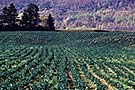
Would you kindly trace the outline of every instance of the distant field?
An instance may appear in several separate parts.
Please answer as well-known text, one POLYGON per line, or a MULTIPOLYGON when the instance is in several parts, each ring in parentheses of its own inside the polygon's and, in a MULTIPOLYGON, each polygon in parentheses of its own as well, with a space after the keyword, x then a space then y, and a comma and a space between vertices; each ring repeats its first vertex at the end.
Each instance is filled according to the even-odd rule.
POLYGON ((95 90, 135 90, 135 33, 127 32, 0 32, 0 90, 38 90, 95 90))

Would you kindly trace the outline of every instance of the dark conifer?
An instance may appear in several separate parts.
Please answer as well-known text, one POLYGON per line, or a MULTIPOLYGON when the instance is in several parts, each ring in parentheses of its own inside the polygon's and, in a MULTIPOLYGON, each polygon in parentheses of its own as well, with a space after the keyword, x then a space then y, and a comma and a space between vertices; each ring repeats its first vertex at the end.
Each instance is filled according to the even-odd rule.
POLYGON ((49 14, 47 21, 49 31, 54 31, 55 30, 54 21, 55 21, 52 16, 53 15, 49 14))
POLYGON ((39 9, 37 5, 30 3, 32 4, 27 5, 29 6, 24 10, 21 22, 22 26, 30 28, 29 27, 33 28, 32 27, 34 28, 35 27, 37 27, 40 21, 39 16, 39 12, 38 14, 39 9))
POLYGON ((8 8, 9 16, 9 23, 10 27, 12 27, 16 26, 16 22, 17 14, 18 16, 17 10, 14 5, 15 4, 11 3, 8 8))
POLYGON ((3 24, 2 19, 2 15, 0 15, 0 28, 2 28, 3 24))
POLYGON ((1 24, 0 25, 4 27, 14 27, 16 22, 17 13, 17 9, 15 7, 13 3, 12 3, 8 6, 10 7, 4 7, 2 10, 2 12, 0 16, 0 22, 1 24))
POLYGON ((2 10, 2 12, 0 16, 0 21, 2 26, 5 27, 9 25, 9 12, 7 7, 4 7, 2 10))

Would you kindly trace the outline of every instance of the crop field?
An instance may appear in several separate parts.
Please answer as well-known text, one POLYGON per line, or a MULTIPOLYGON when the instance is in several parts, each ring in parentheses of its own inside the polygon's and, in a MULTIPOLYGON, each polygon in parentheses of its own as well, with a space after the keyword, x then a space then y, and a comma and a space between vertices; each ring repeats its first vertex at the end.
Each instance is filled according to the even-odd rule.
POLYGON ((135 33, 127 32, 21 32, 0 32, 0 90, 135 90, 135 33))

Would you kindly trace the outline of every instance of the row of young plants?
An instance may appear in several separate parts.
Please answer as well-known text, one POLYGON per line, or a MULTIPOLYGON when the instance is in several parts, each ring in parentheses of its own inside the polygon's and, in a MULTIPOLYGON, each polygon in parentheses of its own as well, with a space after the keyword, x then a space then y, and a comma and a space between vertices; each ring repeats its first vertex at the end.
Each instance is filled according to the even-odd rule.
MULTIPOLYGON (((132 90, 134 87, 134 75, 134 64, 130 63, 126 64, 124 59, 121 59, 121 64, 116 62, 112 62, 114 57, 108 55, 107 50, 103 56, 96 57, 98 56, 93 54, 98 51, 92 51, 92 55, 89 51, 81 52, 85 50, 78 48, 68 48, 52 47, 38 46, 35 46, 31 47, 19 47, 21 48, 10 49, 13 51, 7 51, 1 56, 0 57, 0 63, 4 66, 0 66, 1 70, 0 77, 0 86, 2 90, 7 89, 34 89, 38 88, 43 89, 47 88, 52 90, 75 89, 88 90, 89 87, 99 90, 103 90, 107 89, 109 84, 110 85, 115 89, 120 89, 118 90, 126 89, 130 89, 132 90), (100 79, 93 75, 95 74, 106 81, 108 85, 105 85, 100 79), (109 57, 107 61, 107 58, 103 58, 105 54, 106 57, 110 56, 109 57), (130 70, 128 70, 123 67, 126 67, 130 70), (8 60, 6 62, 2 62, 6 60, 8 60), (87 67, 90 66, 90 69, 87 67), (8 53, 8 55, 5 54, 8 53), (3 56, 6 55, 5 57, 3 56), (82 77, 83 74, 83 79, 82 77)), ((101 52, 97 52, 99 53, 97 54, 102 53, 102 50, 101 52)))
POLYGON ((31 56, 38 51, 35 50, 37 49, 33 50, 33 52, 29 55, 28 54, 31 50, 30 48, 24 48, 26 49, 22 49, 18 51, 14 54, 7 56, 6 56, 4 61, 6 62, 2 64, 4 65, 3 66, 6 68, 3 68, 2 72, 3 70, 7 72, 3 72, 5 73, 8 72, 9 73, 14 71, 14 72, 21 66, 25 65, 27 63, 26 60, 29 60, 29 57, 33 57, 31 56), (25 57, 22 56, 27 54, 28 55, 28 57, 27 56, 25 57))
MULTIPOLYGON (((68 53, 70 53, 70 55, 74 55, 72 56, 76 58, 72 61, 75 61, 77 65, 78 64, 79 64, 81 71, 82 73, 83 71, 83 73, 89 81, 88 82, 90 83, 91 87, 91 89, 96 90, 94 89, 100 90, 104 90, 108 88, 104 85, 96 78, 89 72, 87 66, 85 65, 89 63, 87 62, 85 62, 89 59, 85 57, 87 56, 82 56, 78 53, 81 53, 76 51, 77 50, 70 49, 72 50, 68 50, 68 53)), ((89 86, 85 87, 86 88, 89 86)), ((84 90, 86 90, 85 88, 84 90)))
MULTIPOLYGON (((23 55, 19 55, 18 58, 17 58, 11 61, 17 62, 16 61, 19 63, 15 63, 16 65, 17 66, 7 71, 3 71, 1 74, 1 86, 0 84, 1 90, 8 89, 34 89, 38 88, 43 89, 50 89, 54 90, 54 89, 58 90, 58 86, 60 86, 59 88, 61 87, 61 83, 59 83, 63 78, 62 79, 61 75, 63 72, 61 72, 61 69, 63 69, 62 64, 63 66, 65 62, 61 63, 58 68, 57 64, 59 64, 59 62, 63 61, 61 57, 61 59, 62 60, 58 61, 58 56, 59 58, 61 54, 57 54, 57 51, 58 53, 59 49, 54 50, 50 48, 42 47, 33 47, 31 52, 30 48, 27 48, 26 53, 27 51, 27 56, 23 51, 19 53, 25 54, 23 55), (60 80, 56 80, 60 78, 61 78, 60 80), (58 70, 59 72, 59 73, 57 72, 58 70), (21 61, 20 63, 18 62, 21 61), (40 81, 37 80, 39 79, 40 81)), ((7 67, 9 64, 11 63, 7 63, 7 67)))
MULTIPOLYGON (((22 58, 14 59, 15 62, 19 60, 18 59, 22 61, 19 63, 12 69, 2 73, 2 77, 3 75, 6 79, 5 78, 4 82, 1 83, 4 83, 0 85, 3 85, 5 88, 6 85, 10 85, 10 83, 12 88, 14 86, 12 84, 14 80, 18 78, 23 74, 25 73, 23 72, 27 72, 27 71, 32 65, 32 63, 35 59, 35 62, 39 60, 36 60, 33 56, 32 58, 28 58, 24 59, 25 58, 20 59, 22 58)), ((15 85, 15 82, 14 83, 15 85)))
POLYGON ((10 45, 8 44, 15 45, 49 45, 58 46, 75 47, 83 47, 88 48, 90 47, 95 49, 96 48, 102 48, 111 49, 109 48, 116 49, 126 47, 130 45, 134 45, 135 43, 134 37, 134 33, 122 33, 110 32, 112 33, 107 32, 101 33, 102 32, 95 33, 97 32, 67 32, 35 32, 10 32, 12 33, 6 32, 2 32, 0 35, 0 36, 4 38, 1 39, 2 40, 1 44, 3 44, 10 45), (7 39, 4 39, 5 38, 7 39))
MULTIPOLYGON (((87 64, 91 65, 93 72, 100 76, 102 78, 106 80, 109 84, 113 86, 114 89, 133 89, 134 83, 133 84, 134 80, 134 73, 131 73, 124 69, 123 70, 123 66, 125 66, 125 65, 133 69, 131 70, 134 72, 133 66, 132 65, 134 64, 125 64, 113 63, 113 58, 111 63, 111 61, 107 62, 106 62, 107 60, 103 58, 103 60, 96 58, 95 58, 93 62, 93 58, 92 60, 93 56, 89 56, 92 58, 85 58, 89 55, 87 53, 86 57, 85 54, 83 54, 85 57, 81 59, 78 60, 83 62, 79 62, 83 65, 79 65, 82 66, 84 65, 85 69, 82 67, 83 69, 81 70, 85 70, 83 71, 88 73, 88 71, 86 71, 87 69, 85 64, 87 64), (107 64, 107 66, 107 67, 112 68, 112 69, 115 73, 117 75, 111 74, 112 73, 108 72, 108 69, 104 66, 106 66, 107 64), (117 68, 119 65, 119 69, 116 68, 115 67, 114 65, 117 65, 117 68), (108 65, 112 65, 110 66, 109 67, 108 65), (114 67, 115 69, 113 69, 114 67), (110 79, 111 77, 111 81, 110 79), (83 60, 85 61, 82 61, 83 60)), ((76 51, 75 49, 75 53, 78 53, 78 55, 83 55, 79 52, 78 52, 79 50, 76 51)), ((125 62, 124 58, 123 61, 124 62, 125 62)), ((73 49, 72 52, 74 52, 73 49)))

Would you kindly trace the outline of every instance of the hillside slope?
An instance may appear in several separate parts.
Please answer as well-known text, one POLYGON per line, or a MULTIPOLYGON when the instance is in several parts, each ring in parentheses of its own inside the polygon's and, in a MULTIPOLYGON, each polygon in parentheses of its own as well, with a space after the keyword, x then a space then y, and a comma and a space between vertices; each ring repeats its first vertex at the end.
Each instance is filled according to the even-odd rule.
POLYGON ((113 48, 119 48, 130 47, 135 46, 135 33, 131 32, 88 32, 90 31, 86 32, 87 31, 83 32, 45 32, 47 31, 29 32, 25 31, 23 32, 19 31, 17 32, 1 32, 0 37, 0 44, 3 45, 15 45, 13 46, 23 45, 27 46, 32 45, 38 45, 49 46, 56 47, 54 46, 63 47, 79 47, 83 48, 92 47, 98 48, 96 47, 103 47, 108 48, 106 47, 113 48))
POLYGON ((40 13, 44 15, 49 14, 47 13, 52 13, 54 17, 56 20, 56 28, 69 29, 78 27, 78 29, 93 28, 102 29, 106 29, 129 30, 134 30, 135 26, 134 27, 135 21, 135 12, 134 14, 135 8, 135 1, 133 0, 82 0, 84 1, 80 0, 11 0, 4 0, 0 2, 0 7, 3 7, 4 5, 8 5, 9 2, 14 2, 16 5, 17 9, 22 10, 27 4, 32 2, 33 3, 37 4, 40 8, 40 13))
POLYGON ((114 32, 110 33, 110 32, 106 33, 106 32, 102 33, 88 32, 44 32, 46 31, 40 32, 26 32, 1 32, 0 35, 0 86, 1 90, 35 90, 39 89, 44 90, 134 90, 135 86, 135 45, 135 33, 121 33, 123 32, 118 33, 114 32))

